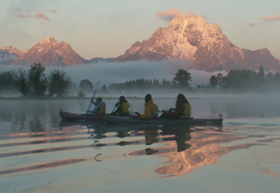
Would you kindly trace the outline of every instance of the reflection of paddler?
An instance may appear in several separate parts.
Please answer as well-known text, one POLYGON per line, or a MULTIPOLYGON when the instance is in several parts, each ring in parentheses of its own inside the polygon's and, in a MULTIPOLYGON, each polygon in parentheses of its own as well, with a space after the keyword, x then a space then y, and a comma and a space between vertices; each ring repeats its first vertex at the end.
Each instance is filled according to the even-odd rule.
POLYGON ((129 131, 118 131, 117 137, 121 137, 122 138, 130 136, 129 131))
POLYGON ((178 152, 183 151, 191 147, 191 145, 184 142, 191 140, 191 134, 190 127, 186 127, 186 128, 178 130, 177 129, 163 130, 161 134, 162 135, 174 135, 174 137, 171 137, 163 138, 163 141, 171 141, 175 140, 177 144, 177 150, 178 152))
POLYGON ((190 132, 179 132, 175 134, 175 140, 177 144, 177 151, 180 152, 185 150, 191 147, 191 145, 186 143, 185 142, 190 140, 191 138, 190 132))
POLYGON ((145 149, 146 155, 151 155, 155 153, 158 153, 160 151, 149 148, 147 148, 145 149))
POLYGON ((148 130, 144 130, 145 139, 146 145, 151 145, 153 143, 158 142, 157 134, 158 136, 158 130, 156 129, 152 130, 150 129, 148 130))
POLYGON ((94 128, 94 132, 96 135, 96 137, 97 139, 106 138, 106 135, 102 135, 106 133, 106 131, 103 127, 102 125, 96 125, 92 128, 94 128))

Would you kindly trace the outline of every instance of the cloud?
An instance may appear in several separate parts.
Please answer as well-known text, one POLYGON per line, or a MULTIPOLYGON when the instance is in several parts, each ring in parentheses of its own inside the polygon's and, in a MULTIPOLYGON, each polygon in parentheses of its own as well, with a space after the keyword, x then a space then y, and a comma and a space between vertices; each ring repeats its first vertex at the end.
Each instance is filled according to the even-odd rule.
POLYGON ((16 17, 20 19, 26 18, 30 18, 31 15, 30 14, 26 15, 20 14, 16 17))
POLYGON ((56 14, 58 11, 54 9, 51 9, 48 11, 56 14))
POLYGON ((38 19, 49 20, 51 20, 49 18, 42 13, 37 13, 34 17, 38 19))
POLYGON ((186 13, 180 11, 180 10, 173 8, 168 9, 170 10, 158 12, 157 10, 156 15, 156 19, 159 20, 163 20, 168 23, 176 16, 179 15, 184 15, 188 17, 190 17, 194 15, 196 15, 196 14, 192 12, 186 13))
POLYGON ((271 16, 261 17, 260 19, 264 21, 265 22, 272 21, 276 21, 280 20, 280 15, 276 16, 271 16))
POLYGON ((256 25, 256 23, 249 23, 249 27, 250 26, 252 27, 256 25))

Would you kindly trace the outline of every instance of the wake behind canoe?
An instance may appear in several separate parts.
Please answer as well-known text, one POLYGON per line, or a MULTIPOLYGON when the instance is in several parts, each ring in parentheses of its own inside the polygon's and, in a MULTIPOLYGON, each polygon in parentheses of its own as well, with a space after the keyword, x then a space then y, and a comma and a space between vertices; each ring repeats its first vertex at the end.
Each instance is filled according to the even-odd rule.
POLYGON ((178 125, 197 126, 222 126, 222 124, 223 118, 213 118, 209 119, 205 118, 196 119, 192 118, 184 119, 166 119, 156 118, 146 119, 142 119, 138 117, 132 116, 120 116, 108 115, 104 115, 103 118, 104 121, 110 123, 118 123, 137 124, 147 124, 166 125, 178 125))

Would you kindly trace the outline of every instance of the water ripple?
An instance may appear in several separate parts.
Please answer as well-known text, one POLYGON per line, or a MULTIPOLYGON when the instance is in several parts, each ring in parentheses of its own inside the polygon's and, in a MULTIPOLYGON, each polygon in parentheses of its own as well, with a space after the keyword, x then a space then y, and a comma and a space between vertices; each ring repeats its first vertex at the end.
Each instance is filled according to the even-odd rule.
POLYGON ((50 162, 45 163, 32 166, 29 167, 17 168, 1 171, 0 170, 0 175, 2 175, 14 173, 26 171, 33 170, 43 169, 59 167, 62 166, 72 164, 79 162, 85 161, 87 159, 68 159, 70 160, 65 160, 50 162))

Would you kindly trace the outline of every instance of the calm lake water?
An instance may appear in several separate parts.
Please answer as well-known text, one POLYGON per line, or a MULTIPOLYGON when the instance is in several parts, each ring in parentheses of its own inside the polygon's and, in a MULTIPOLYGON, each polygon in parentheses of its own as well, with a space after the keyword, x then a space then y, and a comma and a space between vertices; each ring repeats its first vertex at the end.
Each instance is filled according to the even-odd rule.
MULTIPOLYGON (((209 117, 218 117, 222 114, 224 118, 223 127, 176 127, 164 128, 160 126, 140 126, 110 125, 100 122, 87 124, 82 123, 78 124, 61 121, 58 113, 60 107, 65 111, 76 113, 83 113, 88 109, 89 99, 37 100, 0 99, 0 192, 91 192, 121 192, 207 192, 214 193, 221 192, 234 193, 239 192, 254 193, 258 192, 273 193, 279 192, 280 186, 280 108, 279 95, 221 95, 217 96, 195 95, 187 96, 192 106, 192 116, 196 118, 209 117)), ((133 111, 144 112, 144 99, 128 99, 133 111)), ((154 99, 161 110, 174 106, 175 98, 167 99, 154 99)), ((108 113, 113 109, 116 99, 105 99, 108 113)))

